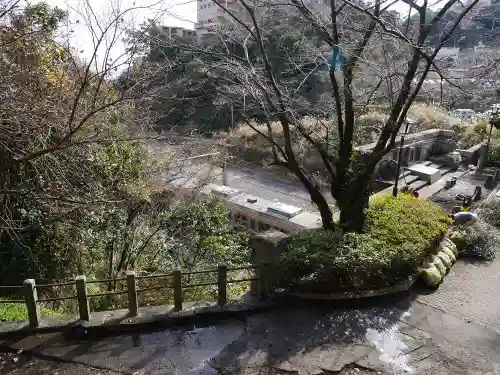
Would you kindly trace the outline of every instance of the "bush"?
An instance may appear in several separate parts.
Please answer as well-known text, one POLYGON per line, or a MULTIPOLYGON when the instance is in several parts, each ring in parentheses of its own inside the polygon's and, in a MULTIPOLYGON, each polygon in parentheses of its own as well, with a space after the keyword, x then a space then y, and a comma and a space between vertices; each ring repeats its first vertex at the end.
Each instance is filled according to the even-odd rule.
POLYGON ((496 255, 497 248, 500 242, 500 236, 497 230, 483 220, 480 220, 464 230, 458 231, 454 231, 451 237, 453 241, 457 246, 457 248, 462 256, 478 258, 489 260, 493 260, 496 255))
POLYGON ((292 237, 281 258, 283 264, 284 282, 281 286, 294 291, 311 291, 322 293, 341 291, 375 289, 392 285, 405 279, 415 271, 429 254, 435 251, 436 246, 446 231, 450 220, 444 211, 436 205, 428 201, 418 199, 408 194, 401 194, 396 198, 389 196, 372 199, 364 233, 347 233, 341 236, 335 233, 319 230, 302 232, 292 237))
POLYGON ((485 201, 480 210, 480 216, 482 220, 491 225, 499 229, 500 229, 500 199, 492 199, 485 201))
POLYGON ((466 149, 478 144, 482 142, 486 139, 488 135, 489 129, 488 121, 484 120, 480 120, 473 126, 466 129, 463 134, 460 140, 460 147, 466 149))
POLYGON ((490 143, 488 150, 488 164, 494 166, 500 166, 500 141, 498 140, 492 140, 490 143))
MULTIPOLYGON (((0 297, 0 321, 5 321, 26 320, 28 319, 27 314, 26 306, 24 304, 16 303, 4 303, 0 297)), ((42 316, 58 316, 62 315, 59 312, 44 308, 41 308, 40 312, 42 316)))
POLYGON ((414 131, 421 131, 435 128, 446 129, 452 128, 459 121, 451 117, 441 108, 436 106, 420 103, 411 105, 408 117, 412 119, 415 123, 412 127, 414 131))

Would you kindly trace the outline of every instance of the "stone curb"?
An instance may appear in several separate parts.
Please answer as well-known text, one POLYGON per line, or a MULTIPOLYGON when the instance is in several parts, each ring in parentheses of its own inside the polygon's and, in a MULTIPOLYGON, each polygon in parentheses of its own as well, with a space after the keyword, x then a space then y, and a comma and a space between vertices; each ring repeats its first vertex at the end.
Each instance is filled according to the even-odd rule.
POLYGON ((327 303, 335 302, 339 308, 353 307, 360 302, 365 303, 373 302, 380 303, 398 294, 410 291, 419 277, 411 277, 406 281, 391 287, 374 290, 326 295, 291 293, 275 293, 272 299, 265 301, 255 300, 251 302, 242 302, 238 300, 230 301, 227 306, 221 307, 209 302, 195 302, 185 310, 178 312, 174 312, 171 306, 159 306, 141 309, 138 317, 128 317, 128 310, 119 310, 93 313, 90 322, 82 321, 70 316, 57 318, 51 317, 42 319, 40 327, 34 328, 30 327, 27 321, 0 323, 0 339, 6 340, 19 338, 34 334, 54 333, 59 332, 66 334, 70 338, 81 339, 160 330, 172 327, 194 324, 202 325, 209 324, 222 319, 242 319, 249 315, 263 311, 281 307, 293 308, 293 306, 302 303, 322 302, 327 303))
POLYGON ((0 323, 0 339, 12 339, 29 335, 59 332, 65 333, 72 337, 80 339, 95 336, 110 336, 119 334, 146 331, 153 331, 182 325, 197 324, 205 324, 218 319, 233 318, 241 318, 246 315, 274 308, 280 305, 277 301, 270 300, 248 303, 230 302, 226 307, 220 307, 214 304, 207 306, 197 306, 209 303, 201 302, 193 303, 194 307, 178 312, 172 311, 172 306, 158 306, 150 308, 143 308, 138 317, 128 317, 128 310, 117 310, 92 314, 90 322, 82 321, 69 316, 58 318, 53 317, 42 319, 40 327, 30 327, 27 321, 11 322, 0 323))
POLYGON ((368 290, 353 292, 349 292, 325 294, 279 292, 276 294, 283 297, 290 297, 307 300, 341 301, 355 300, 368 299, 378 297, 392 296, 392 295, 404 292, 408 292, 418 280, 418 275, 411 276, 405 281, 390 287, 372 290, 368 290))

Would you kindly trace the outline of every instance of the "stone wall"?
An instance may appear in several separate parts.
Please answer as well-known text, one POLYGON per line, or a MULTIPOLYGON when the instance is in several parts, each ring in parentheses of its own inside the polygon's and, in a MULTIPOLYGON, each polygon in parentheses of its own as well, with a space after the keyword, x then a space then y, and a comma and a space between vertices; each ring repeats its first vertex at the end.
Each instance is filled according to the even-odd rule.
MULTIPOLYGON (((451 130, 435 129, 428 130, 416 133, 411 133, 405 136, 402 153, 402 161, 401 166, 404 167, 427 160, 432 155, 442 155, 456 150, 457 146, 453 138, 455 133, 451 130)), ((400 138, 398 137, 394 148, 387 153, 382 159, 379 164, 389 161, 398 159, 399 148, 400 144, 400 138)), ((354 151, 361 153, 370 153, 376 144, 373 143, 356 147, 354 151)), ((377 174, 378 166, 375 173, 377 174)))

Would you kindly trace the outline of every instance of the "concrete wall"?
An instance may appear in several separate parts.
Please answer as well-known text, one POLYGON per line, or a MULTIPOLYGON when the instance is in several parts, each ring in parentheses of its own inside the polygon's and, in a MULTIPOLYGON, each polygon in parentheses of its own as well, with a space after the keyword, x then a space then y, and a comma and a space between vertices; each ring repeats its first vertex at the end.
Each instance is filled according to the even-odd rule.
MULTIPOLYGON (((402 166, 408 166, 426 160, 430 156, 444 154, 452 151, 456 149, 456 144, 453 140, 454 134, 453 130, 433 129, 428 130, 416 133, 411 133, 405 136, 403 147, 402 160, 402 166)), ((384 156, 381 162, 387 160, 397 160, 400 143, 400 137, 397 137, 395 147, 384 156)), ((354 151, 365 153, 370 153, 377 143, 368 144, 356 147, 354 151)))

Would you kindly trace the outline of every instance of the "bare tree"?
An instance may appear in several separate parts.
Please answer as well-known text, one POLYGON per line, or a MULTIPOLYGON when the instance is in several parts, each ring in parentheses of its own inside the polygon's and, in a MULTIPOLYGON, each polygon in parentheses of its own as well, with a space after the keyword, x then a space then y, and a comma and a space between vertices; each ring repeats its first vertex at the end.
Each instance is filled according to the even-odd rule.
MULTIPOLYGON (((125 33, 132 27, 129 16, 145 6, 124 7, 122 0, 109 1, 104 10, 97 11, 91 1, 83 0, 72 11, 71 21, 63 10, 40 3, 31 5, 9 0, 0 0, 0 49, 2 57, 0 64, 0 169, 2 176, 0 187, 0 245, 1 279, 16 269, 38 271, 46 277, 60 278, 72 274, 79 265, 97 263, 103 253, 79 242, 87 225, 93 224, 95 233, 106 235, 111 227, 119 221, 115 215, 106 215, 105 211, 117 212, 130 209, 130 222, 137 216, 132 208, 144 206, 142 185, 134 186, 134 182, 143 178, 141 169, 147 156, 139 153, 143 148, 139 144, 143 139, 156 138, 149 130, 152 118, 148 110, 149 97, 147 91, 139 104, 135 101, 136 93, 147 86, 151 71, 136 73, 136 55, 133 46, 126 50, 122 44, 125 33), (72 32, 76 26, 89 37, 84 53, 74 47, 72 32), (118 78, 134 75, 134 81, 125 86, 118 78), (104 216, 100 223, 91 221, 104 216)), ((116 242, 108 241, 108 257, 114 264, 109 277, 121 271, 118 258, 128 259, 135 252, 121 244, 140 243, 139 236, 132 233, 122 240, 123 233, 112 234, 116 242)), ((141 235, 147 238, 147 228, 141 216, 141 235)), ((151 241, 144 241, 143 248, 151 241)), ((157 7, 159 18, 162 11, 157 7)))
POLYGON ((125 31, 131 27, 126 23, 127 15, 144 7, 123 7, 120 1, 111 2, 106 14, 96 12, 88 1, 82 1, 77 9, 71 10, 79 17, 76 21, 88 34, 91 41, 84 56, 70 44, 72 28, 78 24, 68 24, 67 31, 62 28, 66 15, 61 9, 49 7, 43 3, 21 9, 16 1, 2 1, 0 8, 2 34, 0 38, 1 47, 4 58, 0 64, 2 94, 0 135, 1 171, 5 177, 1 191, 3 212, 0 216, 0 228, 9 231, 23 228, 22 219, 14 219, 12 211, 16 199, 38 199, 42 201, 63 204, 79 204, 107 199, 95 194, 95 179, 90 176, 95 173, 82 162, 94 152, 93 145, 135 139, 148 136, 136 130, 141 128, 147 130, 150 122, 149 113, 132 103, 136 91, 148 81, 148 75, 137 76, 133 86, 123 87, 116 79, 119 72, 125 75, 132 71, 136 58, 135 53, 120 47, 125 31), (30 181, 36 175, 36 181, 30 181))
POLYGON ((330 192, 340 209, 340 226, 346 230, 361 231, 364 225, 368 204, 370 181, 377 165, 385 154, 394 147, 397 135, 430 70, 435 68, 434 62, 438 53, 464 18, 476 6, 477 0, 470 2, 465 7, 457 0, 440 1, 436 3, 416 2, 412 0, 367 2, 346 0, 331 0, 327 3, 301 0, 287 0, 283 2, 240 0, 230 3, 213 0, 222 13, 221 26, 210 31, 219 39, 220 47, 203 50, 216 60, 205 69, 224 78, 226 85, 219 89, 236 103, 242 103, 242 97, 251 98, 260 105, 269 122, 278 120, 280 128, 280 138, 275 137, 272 132, 253 125, 249 117, 245 120, 249 126, 269 143, 277 152, 276 163, 289 169, 304 185, 320 212, 324 228, 330 230, 336 227, 331 210, 312 173, 305 167, 297 149, 299 145, 314 149, 323 164, 324 172, 328 175, 330 192), (305 125, 296 105, 297 94, 313 73, 321 70, 329 75, 330 100, 325 99, 323 112, 314 116, 321 127, 305 125), (276 37, 276 24, 283 24, 283 35, 292 30, 310 34, 315 41, 304 54, 294 57, 280 54, 296 75, 302 74, 302 79, 295 80, 294 88, 276 65, 275 50, 270 41, 276 37), (364 107, 375 99, 384 99, 389 105, 388 116, 373 147, 368 153, 356 152, 357 116, 364 107), (433 28, 445 16, 451 20, 436 43, 428 44, 428 37, 433 28), (391 9, 396 3, 405 5, 408 10, 408 22, 401 22, 401 17, 391 9), (279 18, 281 14, 294 15, 293 24, 287 25, 287 18, 279 18))

